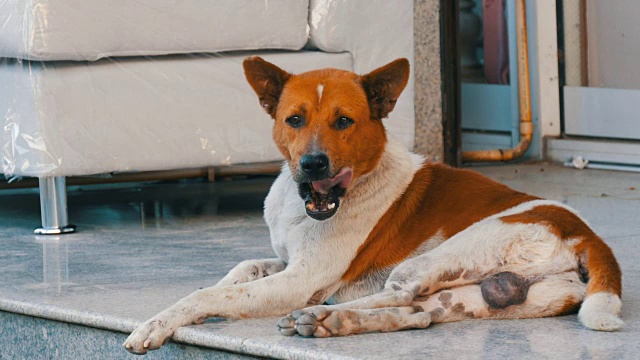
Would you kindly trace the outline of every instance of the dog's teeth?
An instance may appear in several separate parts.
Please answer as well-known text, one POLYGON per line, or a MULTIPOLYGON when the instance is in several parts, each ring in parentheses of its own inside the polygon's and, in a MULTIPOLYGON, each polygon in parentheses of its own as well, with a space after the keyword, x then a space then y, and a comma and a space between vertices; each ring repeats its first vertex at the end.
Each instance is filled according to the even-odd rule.
POLYGON ((328 205, 328 209, 330 210, 335 208, 335 203, 331 203, 328 205))

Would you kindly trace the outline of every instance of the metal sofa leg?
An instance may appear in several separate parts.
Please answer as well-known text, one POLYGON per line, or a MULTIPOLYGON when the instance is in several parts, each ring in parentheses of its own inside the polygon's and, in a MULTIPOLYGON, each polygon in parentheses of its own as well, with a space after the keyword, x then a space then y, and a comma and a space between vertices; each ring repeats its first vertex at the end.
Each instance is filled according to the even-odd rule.
POLYGON ((34 233, 40 235, 49 235, 71 233, 75 232, 76 227, 68 223, 67 203, 66 182, 65 177, 49 177, 39 179, 40 199, 41 209, 42 227, 35 229, 34 233))

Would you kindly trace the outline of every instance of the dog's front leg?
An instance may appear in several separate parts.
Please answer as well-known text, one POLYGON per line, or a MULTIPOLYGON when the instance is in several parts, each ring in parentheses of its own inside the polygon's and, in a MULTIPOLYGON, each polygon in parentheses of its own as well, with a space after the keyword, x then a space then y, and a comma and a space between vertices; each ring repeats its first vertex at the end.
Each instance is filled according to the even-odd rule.
POLYGON ((318 297, 318 292, 325 290, 328 285, 326 278, 322 279, 317 278, 311 274, 305 274, 304 267, 291 266, 281 272, 255 281, 234 285, 208 288, 196 291, 147 321, 136 329, 124 343, 125 348, 133 353, 142 354, 160 347, 171 337, 177 328, 201 322, 210 317, 241 318, 282 315, 305 306, 311 298, 318 297))

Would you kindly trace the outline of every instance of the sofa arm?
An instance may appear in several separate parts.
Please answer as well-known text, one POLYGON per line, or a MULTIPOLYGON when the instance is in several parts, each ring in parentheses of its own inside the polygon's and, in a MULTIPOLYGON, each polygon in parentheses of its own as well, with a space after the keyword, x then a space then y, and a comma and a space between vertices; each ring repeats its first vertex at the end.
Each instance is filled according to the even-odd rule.
MULTIPOLYGON (((361 74, 366 73, 398 58, 406 57, 414 65, 413 50, 414 43, 413 34, 413 0, 331 0, 310 0, 310 45, 326 52, 348 52, 353 56, 354 71, 361 74)), ((414 79, 413 67, 409 81, 393 112, 385 122, 390 132, 411 150, 414 145, 415 128, 414 103, 414 79)))

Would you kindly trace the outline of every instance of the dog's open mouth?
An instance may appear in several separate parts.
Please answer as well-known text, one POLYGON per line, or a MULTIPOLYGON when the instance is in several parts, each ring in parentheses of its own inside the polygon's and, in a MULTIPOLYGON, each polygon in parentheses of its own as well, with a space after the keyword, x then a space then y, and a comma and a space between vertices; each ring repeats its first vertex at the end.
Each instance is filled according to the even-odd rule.
POLYGON ((299 189, 300 195, 305 201, 305 206, 307 215, 316 220, 322 221, 331 218, 337 211, 340 205, 340 198, 345 195, 346 189, 350 184, 352 179, 353 173, 352 169, 348 168, 343 168, 334 177, 307 183, 299 183, 299 189))

